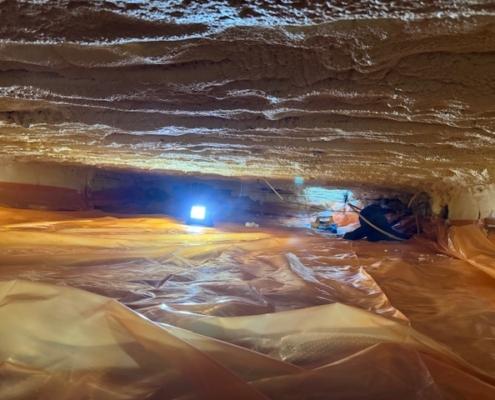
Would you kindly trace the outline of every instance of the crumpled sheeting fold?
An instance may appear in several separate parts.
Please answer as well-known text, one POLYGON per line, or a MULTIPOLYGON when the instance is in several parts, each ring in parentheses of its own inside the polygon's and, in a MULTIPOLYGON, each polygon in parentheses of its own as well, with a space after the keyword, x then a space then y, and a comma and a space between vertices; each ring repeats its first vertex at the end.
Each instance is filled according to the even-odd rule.
POLYGON ((194 230, 163 218, 117 218, 86 214, 0 209, 0 399, 9 399, 254 399, 328 399, 329 393, 336 399, 380 399, 391 397, 405 399, 495 399, 495 349, 493 333, 495 311, 493 270, 495 245, 477 226, 453 227, 434 243, 423 239, 400 243, 348 242, 293 230, 241 230, 231 227, 194 230))

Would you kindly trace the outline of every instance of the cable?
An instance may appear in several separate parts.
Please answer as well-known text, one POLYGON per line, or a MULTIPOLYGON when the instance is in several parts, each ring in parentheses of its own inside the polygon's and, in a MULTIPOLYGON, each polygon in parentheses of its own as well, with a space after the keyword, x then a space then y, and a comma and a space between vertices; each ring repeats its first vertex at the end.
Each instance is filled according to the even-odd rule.
MULTIPOLYGON (((366 223, 379 232, 395 240, 402 241, 407 240, 403 238, 401 238, 383 230, 372 223, 360 213, 360 218, 362 218, 366 223)), ((359 211, 359 208, 349 203, 349 206, 354 209, 358 209, 359 211)))
POLYGON ((284 201, 283 197, 279 194, 277 190, 264 178, 263 179, 264 181, 275 194, 283 201, 284 201))

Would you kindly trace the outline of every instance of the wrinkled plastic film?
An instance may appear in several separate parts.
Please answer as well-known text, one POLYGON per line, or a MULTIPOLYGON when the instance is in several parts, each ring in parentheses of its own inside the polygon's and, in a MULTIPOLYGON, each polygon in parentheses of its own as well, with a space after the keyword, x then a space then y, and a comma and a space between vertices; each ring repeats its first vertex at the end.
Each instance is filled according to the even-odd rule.
POLYGON ((476 227, 457 227, 434 243, 423 239, 402 243, 349 242, 298 231, 188 228, 163 218, 114 218, 88 214, 35 212, 2 209, 0 235, 0 377, 0 399, 91 399, 274 398, 327 398, 330 392, 337 398, 383 398, 390 395, 413 399, 467 398, 490 399, 495 397, 495 370, 493 336, 495 308, 492 273, 495 243, 476 227))

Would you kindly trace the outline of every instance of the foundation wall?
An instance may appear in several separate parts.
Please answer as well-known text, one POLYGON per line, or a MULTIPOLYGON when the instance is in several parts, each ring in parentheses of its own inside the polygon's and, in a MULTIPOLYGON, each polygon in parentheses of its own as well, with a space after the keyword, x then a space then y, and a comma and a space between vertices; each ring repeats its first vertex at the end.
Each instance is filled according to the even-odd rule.
POLYGON ((89 208, 86 199, 86 189, 95 171, 91 168, 55 165, 40 163, 24 163, 0 158, 1 165, 0 170, 0 204, 21 208, 31 208, 61 210, 80 210, 89 208))
MULTIPOLYGON (((237 219, 244 220, 249 216, 266 214, 279 215, 296 214, 302 210, 312 210, 313 205, 301 196, 301 187, 297 187, 291 182, 270 181, 282 199, 275 193, 263 179, 242 180, 236 179, 202 178, 187 176, 166 176, 149 172, 134 172, 102 169, 91 167, 38 163, 25 163, 7 159, 0 160, 0 204, 20 208, 38 208, 56 210, 73 210, 96 209, 116 213, 137 213, 166 214, 183 217, 190 202, 198 201, 212 204, 221 216, 233 221, 237 219)), ((450 221, 472 222, 476 220, 495 216, 495 184, 470 188, 456 188, 441 195, 433 195, 437 212, 441 209, 441 205, 448 205, 450 221)), ((367 196, 378 197, 400 196, 400 193, 395 193, 362 188, 355 191, 356 199, 368 202, 367 196)), ((407 192, 402 200, 407 203, 407 192)))
POLYGON ((453 190, 448 199, 449 215, 449 219, 455 221, 470 221, 484 219, 493 219, 495 216, 495 184, 489 185, 481 185, 469 188, 460 188, 453 190))
POLYGON ((134 172, 102 169, 91 167, 62 165, 30 162, 26 163, 3 159, 0 171, 0 205, 22 208, 61 210, 74 210, 97 209, 114 213, 137 213, 166 214, 181 217, 190 202, 196 201, 210 203, 223 216, 236 215, 241 211, 247 213, 255 213, 262 208, 266 212, 278 213, 301 208, 301 203, 297 201, 297 193, 289 190, 291 185, 280 185, 272 182, 283 197, 283 201, 261 180, 251 180, 202 178, 186 176, 167 176, 146 172, 134 172))

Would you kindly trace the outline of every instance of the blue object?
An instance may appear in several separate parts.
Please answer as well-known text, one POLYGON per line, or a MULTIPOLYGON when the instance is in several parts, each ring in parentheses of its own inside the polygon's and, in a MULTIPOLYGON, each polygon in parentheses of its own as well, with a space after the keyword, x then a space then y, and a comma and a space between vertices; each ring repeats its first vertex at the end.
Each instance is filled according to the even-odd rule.
POLYGON ((317 205, 325 207, 342 207, 346 201, 352 201, 353 197, 352 192, 346 189, 329 189, 322 187, 311 186, 304 188, 303 195, 306 199, 306 202, 312 205, 317 205))
POLYGON ((295 185, 300 186, 304 184, 304 178, 300 176, 296 176, 294 179, 294 181, 295 185))
POLYGON ((332 224, 328 225, 320 225, 317 229, 317 230, 329 232, 334 233, 336 234, 338 231, 338 226, 335 224, 332 224))

